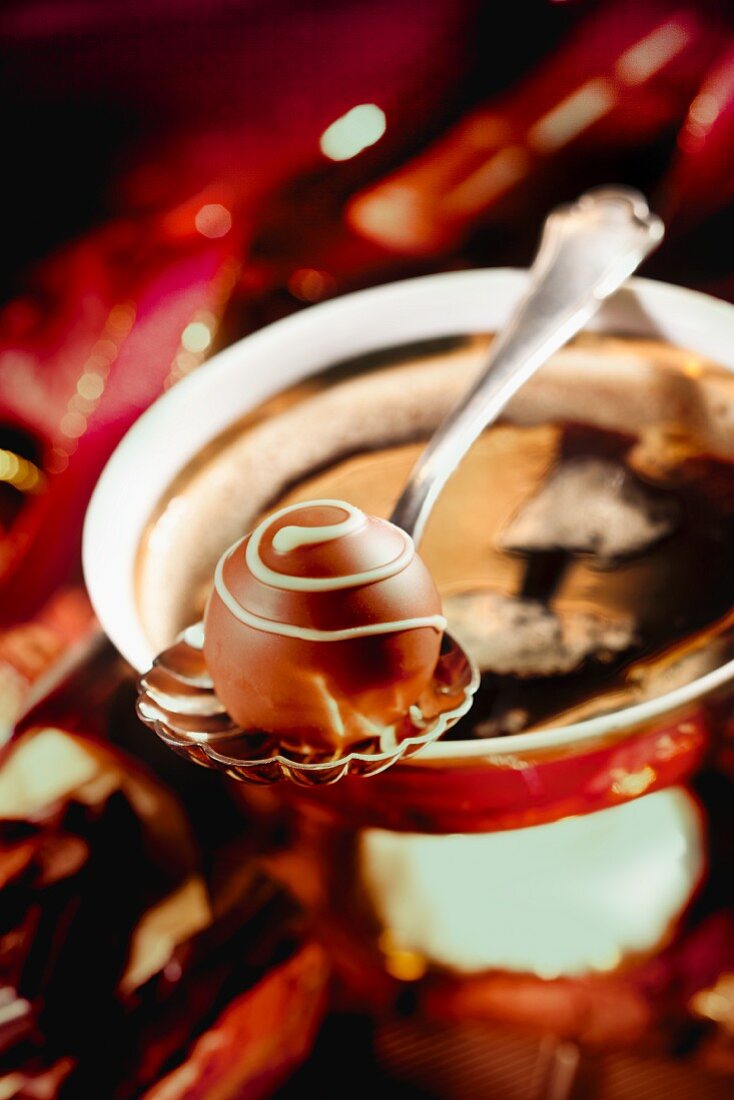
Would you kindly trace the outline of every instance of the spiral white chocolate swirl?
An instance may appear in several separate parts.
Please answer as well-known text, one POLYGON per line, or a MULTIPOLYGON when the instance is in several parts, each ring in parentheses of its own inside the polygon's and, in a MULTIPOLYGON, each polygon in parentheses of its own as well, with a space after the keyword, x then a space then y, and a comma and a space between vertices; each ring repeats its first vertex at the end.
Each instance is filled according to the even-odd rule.
MULTIPOLYGON (((347 518, 335 524, 316 526, 291 525, 280 528, 273 537, 272 546, 277 552, 286 553, 305 545, 311 545, 334 540, 355 532, 364 526, 366 517, 357 509, 345 503, 328 502, 332 505, 347 512, 347 518)), ((288 514, 292 509, 292 507, 281 510, 277 515, 288 514)), ((327 501, 318 501, 319 506, 327 501)))
POLYGON ((275 551, 285 552, 303 545, 334 541, 354 532, 366 524, 366 516, 354 506, 340 500, 320 499, 310 502, 290 505, 274 513, 259 525, 252 533, 246 549, 246 561, 252 575, 261 582, 282 590, 313 592, 333 591, 352 588, 393 576, 404 569, 415 554, 412 539, 404 532, 400 532, 403 538, 403 550, 393 561, 363 572, 331 577, 313 578, 283 574, 271 569, 263 562, 260 551, 262 539, 272 524, 282 517, 307 506, 336 508, 347 513, 347 518, 335 524, 323 526, 310 526, 292 525, 281 528, 272 539, 275 551))
MULTIPOLYGON (((346 513, 346 519, 334 524, 319 526, 288 525, 279 529, 273 537, 273 547, 279 552, 287 552, 300 546, 333 541, 355 532, 366 524, 366 516, 359 509, 341 500, 322 499, 291 505, 276 512, 263 521, 251 534, 245 550, 246 563, 252 575, 260 582, 282 590, 309 592, 335 591, 358 587, 394 576, 403 570, 413 558, 415 551, 412 539, 402 530, 403 549, 392 561, 365 571, 341 576, 318 578, 287 575, 273 570, 264 563, 260 551, 262 539, 275 521, 290 513, 308 506, 338 508, 346 513)), ((338 641, 428 627, 443 633, 447 620, 441 615, 415 617, 392 621, 366 624, 335 630, 310 628, 264 618, 243 607, 230 591, 224 579, 224 566, 238 551, 246 540, 242 539, 222 555, 216 567, 214 582, 216 591, 231 613, 240 621, 258 630, 306 641, 338 641)))

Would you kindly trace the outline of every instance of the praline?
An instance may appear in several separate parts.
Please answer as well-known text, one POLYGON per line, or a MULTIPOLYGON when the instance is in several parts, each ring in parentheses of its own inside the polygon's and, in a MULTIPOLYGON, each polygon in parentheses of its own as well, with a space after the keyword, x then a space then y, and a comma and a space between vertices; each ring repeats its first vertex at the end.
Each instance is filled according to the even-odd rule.
POLYGON ((238 725, 271 733, 290 749, 333 752, 380 735, 407 714, 430 682, 438 659, 445 622, 437 589, 411 538, 399 528, 340 500, 319 500, 287 506, 273 513, 223 555, 216 568, 214 583, 204 617, 204 657, 218 696, 238 725))

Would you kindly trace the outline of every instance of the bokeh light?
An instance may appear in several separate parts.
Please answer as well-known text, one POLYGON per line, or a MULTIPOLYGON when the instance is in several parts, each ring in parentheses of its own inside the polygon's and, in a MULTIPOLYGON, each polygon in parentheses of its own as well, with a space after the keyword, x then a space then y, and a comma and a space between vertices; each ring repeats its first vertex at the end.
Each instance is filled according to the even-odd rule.
POLYGON ((321 135, 320 146, 322 153, 331 160, 342 161, 350 159, 376 143, 386 132, 386 116, 382 109, 374 104, 361 104, 353 108, 330 125, 321 135))
POLYGON ((194 353, 199 353, 204 351, 208 348, 212 341, 213 335, 209 326, 201 320, 191 322, 183 331, 181 338, 181 343, 186 351, 194 353))
POLYGON ((223 238, 230 230, 232 226, 232 216, 228 208, 219 203, 210 203, 202 206, 195 215, 195 227, 200 234, 211 239, 223 238))

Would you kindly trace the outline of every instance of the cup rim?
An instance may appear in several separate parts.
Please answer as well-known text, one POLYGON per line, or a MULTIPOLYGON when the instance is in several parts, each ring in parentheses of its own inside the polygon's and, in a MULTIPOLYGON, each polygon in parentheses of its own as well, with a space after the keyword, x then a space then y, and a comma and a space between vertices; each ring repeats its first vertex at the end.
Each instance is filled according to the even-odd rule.
MULTIPOLYGON (((140 671, 148 667, 155 655, 136 612, 135 569, 139 545, 156 505, 175 478, 197 453, 261 402, 295 382, 344 359, 410 342, 494 330, 505 320, 527 286, 528 272, 516 269, 492 268, 430 275, 374 287, 315 305, 277 322, 227 347, 153 403, 124 436, 103 470, 88 507, 83 534, 83 568, 89 594, 100 623, 125 658, 140 671), (250 370, 247 389, 242 384, 242 370, 250 370)), ((705 356, 734 373, 734 307, 709 295, 649 279, 634 278, 604 304, 586 330, 661 338, 705 356)), ((438 741, 421 752, 416 764, 534 752, 622 734, 691 703, 734 677, 734 659, 686 685, 653 699, 607 714, 563 726, 477 740, 438 741)))

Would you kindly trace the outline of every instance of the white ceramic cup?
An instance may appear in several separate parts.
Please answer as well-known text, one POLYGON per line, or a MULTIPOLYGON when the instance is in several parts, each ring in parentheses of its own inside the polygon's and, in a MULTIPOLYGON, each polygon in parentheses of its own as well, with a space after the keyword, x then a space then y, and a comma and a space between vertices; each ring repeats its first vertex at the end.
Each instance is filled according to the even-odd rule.
MULTIPOLYGON (((205 445, 274 393, 344 359, 386 348, 439 337, 497 330, 502 327, 526 286, 525 271, 499 269, 440 274, 391 284, 335 299, 300 312, 232 345, 158 400, 132 427, 109 460, 92 497, 85 522, 83 554, 86 583, 100 623, 123 655, 138 671, 148 667, 155 656, 140 619, 135 598, 135 566, 139 546, 154 509, 171 482, 205 445)), ((592 331, 660 338, 707 357, 734 371, 734 306, 683 288, 634 278, 602 307, 590 326, 592 331)), ((476 741, 436 743, 420 754, 419 765, 446 760, 478 761, 490 754, 541 751, 599 738, 624 736, 624 731, 651 721, 714 691, 734 677, 734 660, 674 692, 614 713, 560 728, 476 741)))

